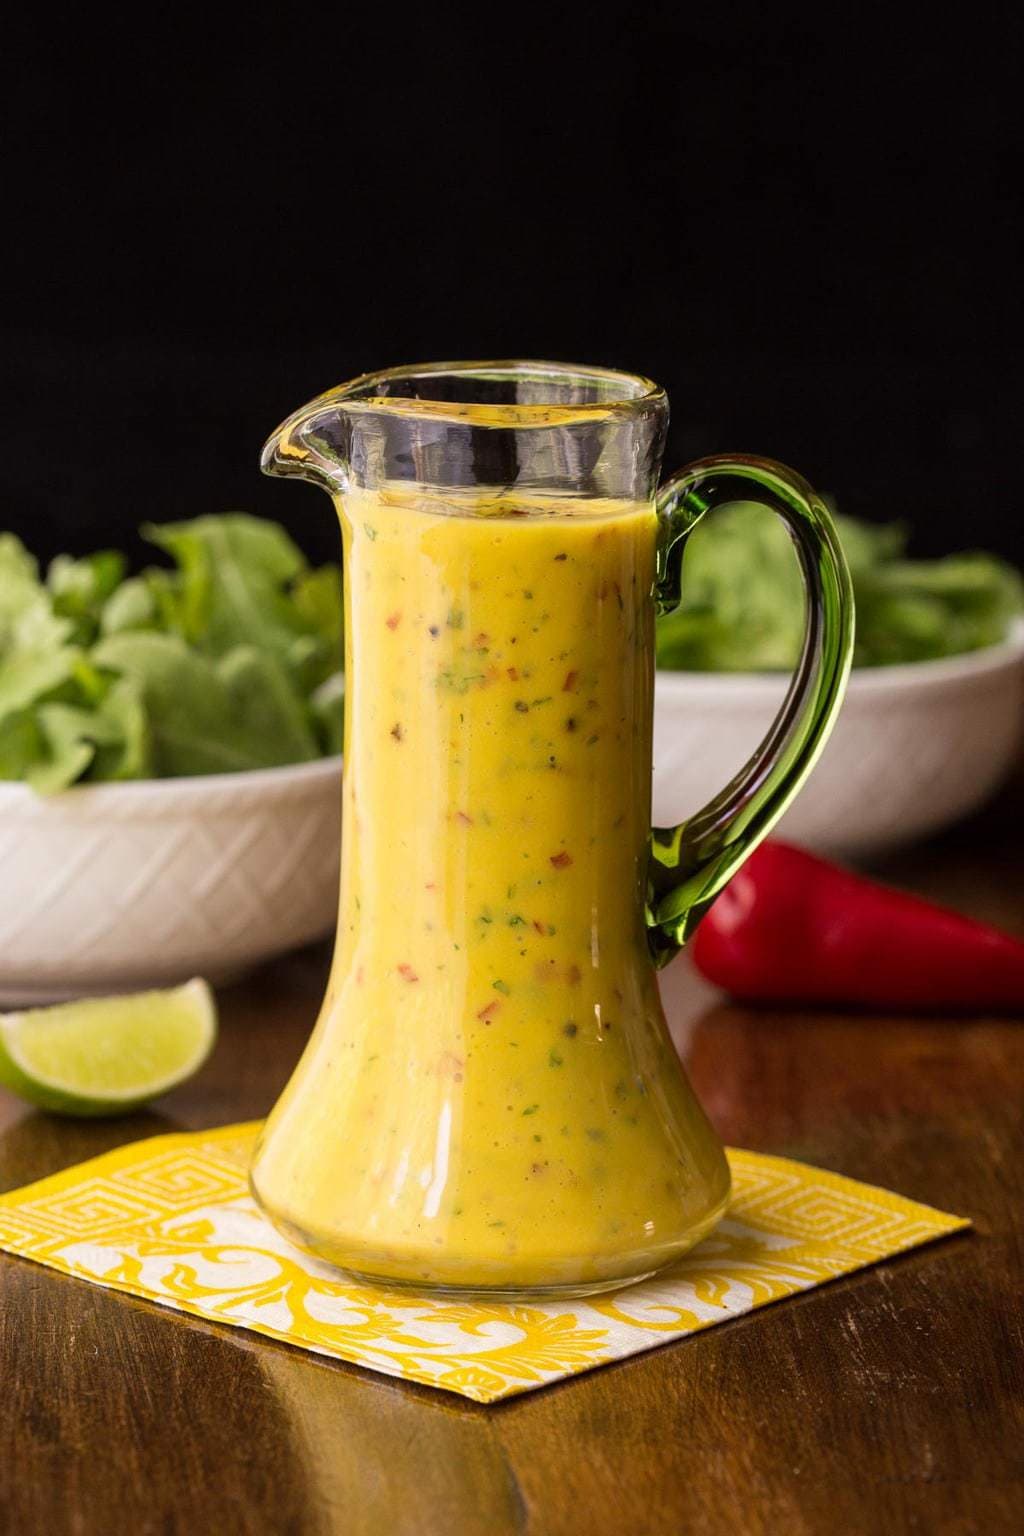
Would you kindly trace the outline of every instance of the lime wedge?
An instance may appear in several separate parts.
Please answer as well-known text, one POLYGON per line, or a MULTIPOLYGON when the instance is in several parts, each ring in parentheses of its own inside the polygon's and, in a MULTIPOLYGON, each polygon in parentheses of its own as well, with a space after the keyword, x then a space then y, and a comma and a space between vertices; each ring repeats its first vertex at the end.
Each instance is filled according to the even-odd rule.
POLYGON ((150 1100, 191 1076, 207 1057, 216 1037, 216 1007, 207 983, 198 978, 174 989, 76 1001, 51 1007, 0 1014, 0 1083, 41 1108, 74 1115, 93 1116, 123 1113, 150 1100))

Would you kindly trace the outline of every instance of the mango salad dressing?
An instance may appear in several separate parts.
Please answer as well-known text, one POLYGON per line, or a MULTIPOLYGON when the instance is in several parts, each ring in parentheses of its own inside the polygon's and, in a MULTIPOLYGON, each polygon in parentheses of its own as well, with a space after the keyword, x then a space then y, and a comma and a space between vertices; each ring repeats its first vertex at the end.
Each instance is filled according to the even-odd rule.
POLYGON ((342 888, 338 943, 327 997, 314 1036, 264 1132, 252 1179, 260 1200, 290 1236, 345 1269, 411 1284, 554 1289, 581 1270, 597 1285, 649 1272, 692 1245, 719 1215, 729 1188, 725 1161, 673 1053, 645 943, 643 909, 650 809, 655 513, 648 503, 520 499, 392 489, 347 492, 341 505, 345 556, 348 646, 342 888))

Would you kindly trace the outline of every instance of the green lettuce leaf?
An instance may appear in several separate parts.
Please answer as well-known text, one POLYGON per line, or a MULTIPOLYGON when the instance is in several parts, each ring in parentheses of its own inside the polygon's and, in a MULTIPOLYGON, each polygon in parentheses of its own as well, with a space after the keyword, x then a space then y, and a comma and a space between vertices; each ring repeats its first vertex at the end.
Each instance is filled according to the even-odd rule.
POLYGON ((89 769, 89 779, 99 781, 118 781, 152 777, 154 772, 151 730, 141 691, 135 681, 120 677, 108 690, 99 709, 109 730, 106 738, 96 740, 96 752, 89 769))
POLYGON ((781 522, 759 505, 738 503, 711 514, 689 536, 684 551, 681 604, 658 623, 657 634, 658 664, 663 667, 697 670, 789 670, 800 647, 804 618, 801 578, 792 544, 781 522))
POLYGON ((0 658, 11 645, 15 626, 30 609, 45 601, 45 595, 38 579, 38 564, 14 534, 4 532, 0 537, 0 658))
POLYGON ((45 760, 47 752, 46 740, 34 709, 25 709, 0 718, 0 780, 26 780, 34 767, 45 760))
POLYGON ((316 756, 316 742, 295 701, 287 677, 273 659, 251 650, 234 651, 219 663, 192 650, 180 636, 139 632, 108 636, 93 649, 94 663, 134 682, 145 705, 151 738, 153 770, 160 777, 237 771, 279 765, 316 756))
POLYGON ((0 779, 23 779, 40 794, 48 795, 61 791, 80 779, 103 780, 148 777, 152 772, 148 724, 142 702, 133 685, 120 681, 109 687, 98 709, 55 701, 6 717, 0 730, 0 779))
MULTIPOLYGON (((709 671, 792 670, 799 654, 804 624, 804 595, 795 553, 785 528, 769 510, 756 504, 738 503, 711 514, 695 528, 684 550, 681 605, 657 623, 657 655, 659 667, 709 671)), ((853 579, 856 609, 855 666, 870 666, 933 659, 965 652, 1003 640, 1014 617, 1024 610, 1021 577, 1012 567, 988 554, 970 553, 927 562, 903 559, 907 533, 901 524, 876 525, 837 514, 835 521, 853 579)))
POLYGON ((48 703, 40 706, 36 717, 44 739, 45 747, 43 756, 31 766, 26 775, 27 781, 39 794, 52 794, 64 789, 84 775, 94 759, 99 744, 117 744, 119 725, 101 712, 61 703, 48 703))
POLYGON ((185 523, 143 526, 143 535, 171 555, 178 565, 178 580, 164 590, 165 603, 171 593, 177 600, 176 609, 169 605, 164 621, 208 654, 219 656, 244 643, 270 651, 286 663, 296 635, 311 631, 289 597, 287 587, 306 570, 305 558, 279 525, 240 513, 201 517, 185 523))
POLYGON ((153 567, 125 580, 125 559, 115 551, 101 551, 81 559, 60 555, 51 563, 44 583, 34 558, 14 535, 0 535, 0 777, 22 779, 48 794, 82 778, 95 781, 241 770, 309 760, 321 754, 335 737, 313 695, 339 673, 342 663, 342 585, 337 565, 311 571, 300 551, 280 526, 239 513, 147 528, 147 535, 176 562, 173 569, 153 567))
POLYGON ((161 627, 161 612, 153 582, 146 574, 127 579, 111 593, 104 604, 100 615, 99 628, 102 635, 121 633, 125 631, 152 630, 161 627))
POLYGON ((246 733, 266 756, 269 764, 309 761, 320 755, 309 710, 286 670, 273 655, 250 646, 239 646, 218 661, 217 672, 229 691, 236 716, 243 724, 246 733))
POLYGON ((289 651, 288 663, 306 694, 316 689, 344 666, 342 574, 339 566, 327 566, 301 573, 292 586, 290 596, 297 616, 307 627, 306 632, 296 637, 289 651))
POLYGON ((80 643, 87 644, 94 639, 99 628, 101 612, 106 601, 118 586, 124 576, 125 558, 119 553, 108 549, 77 560, 67 555, 59 555, 51 562, 47 575, 47 586, 52 602, 53 613, 72 622, 74 638, 80 643))

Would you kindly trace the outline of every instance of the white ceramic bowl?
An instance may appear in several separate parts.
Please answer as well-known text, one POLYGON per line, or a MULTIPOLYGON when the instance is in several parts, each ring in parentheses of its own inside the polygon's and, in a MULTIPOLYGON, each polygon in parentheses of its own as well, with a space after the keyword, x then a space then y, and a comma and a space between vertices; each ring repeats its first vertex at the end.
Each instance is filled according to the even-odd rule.
MULTIPOLYGON (((1024 718, 1024 623, 1018 623, 1007 642, 950 659, 853 671, 839 719, 815 769, 777 829, 778 833, 822 852, 854 857, 871 855, 934 832, 975 810, 999 785, 1014 763, 1024 718)), ((694 812, 729 781, 763 737, 783 697, 788 679, 778 675, 659 672, 656 680, 654 806, 655 824, 671 826, 694 812)))
POLYGON ((247 773, 76 787, 52 798, 40 798, 22 784, 0 783, 0 1001, 8 1004, 174 983, 196 974, 221 981, 271 956, 330 932, 335 920, 340 840, 340 758, 247 773))

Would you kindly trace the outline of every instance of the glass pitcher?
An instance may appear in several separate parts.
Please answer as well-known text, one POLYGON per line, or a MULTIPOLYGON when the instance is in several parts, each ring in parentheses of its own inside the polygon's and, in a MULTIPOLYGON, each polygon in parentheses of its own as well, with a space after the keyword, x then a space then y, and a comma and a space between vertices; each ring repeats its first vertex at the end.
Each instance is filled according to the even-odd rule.
POLYGON ((669 408, 663 391, 644 377, 547 363, 487 362, 396 368, 343 384, 292 415, 265 445, 263 469, 315 481, 334 496, 344 535, 346 698, 341 895, 334 963, 318 1024, 258 1143, 250 1178, 257 1201, 287 1238, 347 1272, 381 1283, 502 1296, 579 1295, 632 1282, 673 1262, 711 1229, 729 1202, 729 1166, 671 1045, 654 976, 793 797, 823 745, 842 699, 853 644, 850 578, 825 508, 801 478, 778 464, 747 457, 706 458, 657 489, 669 408), (783 518, 796 544, 807 588, 806 644, 785 703, 761 748, 716 799, 680 827, 650 830, 655 611, 678 602, 684 539, 710 508, 738 499, 763 501, 783 518))

